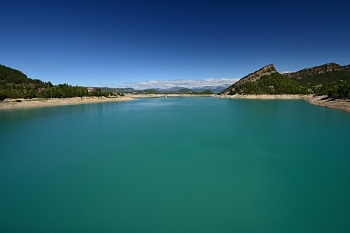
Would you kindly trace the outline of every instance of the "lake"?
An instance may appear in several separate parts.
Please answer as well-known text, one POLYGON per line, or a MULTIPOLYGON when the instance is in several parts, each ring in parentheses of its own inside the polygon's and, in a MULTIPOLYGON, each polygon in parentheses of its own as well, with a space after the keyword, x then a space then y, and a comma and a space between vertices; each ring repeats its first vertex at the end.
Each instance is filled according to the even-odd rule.
POLYGON ((350 232, 350 113, 314 106, 300 100, 256 100, 204 98, 154 98, 122 102, 0 111, 0 232, 213 232, 239 232, 243 233, 266 232, 308 232, 350 232))

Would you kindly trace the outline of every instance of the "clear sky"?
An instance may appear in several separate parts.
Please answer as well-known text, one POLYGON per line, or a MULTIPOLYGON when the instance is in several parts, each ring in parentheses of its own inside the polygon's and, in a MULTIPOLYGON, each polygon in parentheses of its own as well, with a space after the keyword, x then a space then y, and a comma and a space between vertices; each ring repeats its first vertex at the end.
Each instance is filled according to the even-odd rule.
POLYGON ((240 78, 268 64, 274 64, 278 72, 295 71, 305 68, 332 62, 344 65, 350 64, 350 0, 316 1, 282 1, 267 1, 179 0, 170 1, 164 0, 135 1, 131 0, 118 1, 90 0, 85 1, 71 0, 37 0, 29 1, 5 0, 0 5, 0 64, 20 70, 31 78, 50 81, 54 84, 65 83, 88 86, 131 86, 151 80, 155 83, 162 80, 190 80, 195 81, 240 78))

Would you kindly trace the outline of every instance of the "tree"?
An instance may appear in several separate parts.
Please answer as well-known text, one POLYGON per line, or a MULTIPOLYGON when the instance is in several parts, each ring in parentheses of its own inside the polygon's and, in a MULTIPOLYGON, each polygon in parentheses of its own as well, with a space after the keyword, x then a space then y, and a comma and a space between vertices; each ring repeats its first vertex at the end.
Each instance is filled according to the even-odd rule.
POLYGON ((0 91, 0 101, 2 101, 6 99, 7 97, 7 95, 2 91, 0 91))

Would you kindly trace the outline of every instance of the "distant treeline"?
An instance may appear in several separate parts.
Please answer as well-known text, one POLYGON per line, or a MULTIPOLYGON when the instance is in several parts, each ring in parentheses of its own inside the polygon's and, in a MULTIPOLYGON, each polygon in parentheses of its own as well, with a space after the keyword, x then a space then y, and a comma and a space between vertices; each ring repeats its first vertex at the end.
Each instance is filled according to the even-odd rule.
POLYGON ((28 78, 26 75, 19 71, 2 65, 0 65, 0 101, 9 98, 65 98, 74 97, 93 96, 97 96, 108 95, 112 93, 102 93, 100 88, 95 88, 89 92, 88 88, 80 86, 73 86, 66 84, 62 84, 54 85, 50 82, 44 82, 40 80, 28 78))

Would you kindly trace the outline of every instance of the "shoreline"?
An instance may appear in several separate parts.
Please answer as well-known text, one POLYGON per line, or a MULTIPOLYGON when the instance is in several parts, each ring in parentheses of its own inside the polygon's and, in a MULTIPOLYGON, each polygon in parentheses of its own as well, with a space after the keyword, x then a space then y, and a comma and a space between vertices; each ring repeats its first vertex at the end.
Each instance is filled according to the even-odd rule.
POLYGON ((104 97, 74 97, 72 98, 60 98, 46 99, 42 98, 24 99, 6 99, 0 102, 0 110, 26 109, 33 108, 49 107, 62 106, 70 105, 89 104, 95 103, 112 102, 116 102, 133 100, 135 98, 129 97, 108 97, 110 98, 104 97))
POLYGON ((290 95, 286 94, 278 95, 269 95, 265 94, 257 95, 241 95, 237 94, 230 96, 226 95, 222 96, 216 96, 219 98, 226 98, 247 99, 260 99, 265 100, 282 99, 286 100, 297 99, 303 100, 311 104, 318 106, 337 109, 340 110, 350 113, 350 99, 335 99, 327 98, 327 96, 323 96, 303 95, 290 95))
POLYGON ((333 99, 329 98, 326 96, 314 96, 306 100, 308 102, 311 104, 323 107, 332 108, 342 110, 346 112, 350 113, 350 99, 333 99))
POLYGON ((212 97, 221 98, 244 99, 250 99, 273 100, 277 99, 284 100, 295 100, 299 99, 307 102, 314 105, 324 107, 338 109, 350 113, 350 99, 331 99, 324 96, 300 95, 289 95, 285 94, 279 95, 269 95, 265 94, 257 95, 238 95, 238 94, 230 96, 228 95, 217 95, 213 94, 207 95, 181 94, 143 94, 141 95, 128 95, 121 97, 83 97, 63 98, 43 99, 39 98, 29 99, 6 99, 0 102, 0 110, 27 109, 32 108, 49 107, 71 105, 87 104, 109 102, 113 102, 128 101, 136 99, 149 98, 161 98, 182 97, 186 98, 191 97, 212 97))
POLYGON ((180 94, 146 94, 136 95, 128 94, 124 96, 114 97, 85 97, 79 98, 81 97, 65 98, 52 98, 47 99, 43 98, 23 99, 24 98, 12 99, 6 99, 0 102, 0 111, 2 110, 25 109, 34 108, 49 107, 70 105, 89 104, 96 103, 113 102, 128 101, 137 99, 148 98, 155 98, 188 97, 210 97, 214 96, 213 94, 209 95, 180 94))

